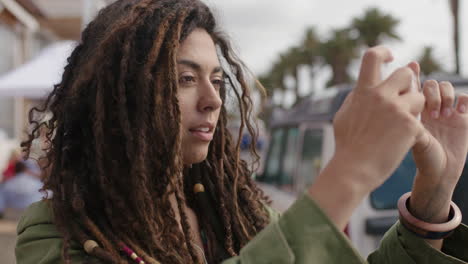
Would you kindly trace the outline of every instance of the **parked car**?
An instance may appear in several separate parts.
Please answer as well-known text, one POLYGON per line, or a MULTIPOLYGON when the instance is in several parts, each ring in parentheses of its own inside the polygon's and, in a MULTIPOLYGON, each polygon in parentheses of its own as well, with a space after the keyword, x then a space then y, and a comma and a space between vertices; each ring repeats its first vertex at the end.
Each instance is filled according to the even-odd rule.
MULTIPOLYGON (((262 173, 256 176, 256 180, 264 191, 273 201, 273 207, 281 211, 287 209, 293 202, 314 180, 333 155, 335 146, 332 122, 334 116, 351 89, 349 85, 328 90, 325 94, 309 97, 293 108, 275 116, 271 122, 271 133, 266 156, 262 173)), ((355 211, 350 220, 346 232, 352 242, 362 255, 366 256, 377 248, 382 236, 398 220, 397 201, 401 195, 410 191, 416 171, 415 162, 409 152, 402 163, 386 182, 367 196, 355 211)), ((454 195, 455 202, 463 209, 464 219, 468 219, 468 198, 466 194, 468 190, 468 169, 465 170, 454 195)))

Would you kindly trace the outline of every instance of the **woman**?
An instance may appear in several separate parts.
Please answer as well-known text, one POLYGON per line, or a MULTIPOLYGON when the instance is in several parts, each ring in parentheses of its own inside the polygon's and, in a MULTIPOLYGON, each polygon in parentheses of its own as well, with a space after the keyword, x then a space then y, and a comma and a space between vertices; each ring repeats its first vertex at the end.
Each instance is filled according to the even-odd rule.
POLYGON ((20 155, 17 150, 13 150, 10 155, 10 157, 6 166, 6 167, 3 172, 2 182, 5 182, 10 179, 14 177, 15 173, 15 167, 16 165, 21 159, 20 155))
POLYGON ((82 40, 70 57, 61 82, 50 95, 42 111, 51 111, 53 118, 43 123, 31 121, 36 126, 25 146, 27 150, 41 127, 47 127, 49 172, 45 179, 45 189, 53 191, 54 196, 30 207, 18 225, 17 263, 227 263, 363 263, 340 232, 361 199, 388 177, 412 146, 419 170, 409 205, 412 214, 429 224, 449 221, 455 231, 441 250, 443 234, 432 240, 417 237, 399 223, 390 231, 380 249, 369 258, 372 263, 455 263, 464 263, 468 258, 460 247, 468 238, 466 226, 459 226, 457 214, 449 215, 451 194, 461 172, 467 150, 468 115, 466 111, 468 96, 460 96, 456 110, 452 108, 453 88, 449 83, 426 82, 424 94, 412 89, 419 71, 418 65, 413 63, 398 70, 385 80, 380 79, 380 65, 391 60, 391 53, 383 47, 372 48, 364 57, 358 85, 336 117, 336 154, 312 187, 280 218, 268 207, 266 198, 250 179, 251 172, 245 162, 239 159, 239 142, 234 142, 226 128, 227 114, 223 103, 231 93, 236 100, 242 119, 240 135, 245 128, 255 135, 255 131, 249 123, 252 103, 244 69, 217 27, 211 11, 198 0, 120 0, 104 9, 83 33, 82 40), (422 112, 423 126, 415 117, 422 112), (442 110, 448 116, 436 116, 442 110))
POLYGON ((41 181, 38 176, 40 174, 39 169, 36 163, 32 160, 28 160, 26 161, 18 161, 15 166, 15 173, 14 177, 6 182, 2 187, 2 195, 5 201, 6 206, 10 208, 20 209, 24 209, 33 203, 42 200, 42 195, 39 191, 43 186, 41 181))

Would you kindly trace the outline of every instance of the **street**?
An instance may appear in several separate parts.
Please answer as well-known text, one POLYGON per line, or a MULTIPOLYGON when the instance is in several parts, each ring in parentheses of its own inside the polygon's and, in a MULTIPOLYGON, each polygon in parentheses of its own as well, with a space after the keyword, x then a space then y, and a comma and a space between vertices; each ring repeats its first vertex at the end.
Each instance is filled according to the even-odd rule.
POLYGON ((0 264, 14 264, 15 262, 14 250, 16 238, 16 228, 21 212, 16 211, 6 210, 4 218, 0 220, 0 264))

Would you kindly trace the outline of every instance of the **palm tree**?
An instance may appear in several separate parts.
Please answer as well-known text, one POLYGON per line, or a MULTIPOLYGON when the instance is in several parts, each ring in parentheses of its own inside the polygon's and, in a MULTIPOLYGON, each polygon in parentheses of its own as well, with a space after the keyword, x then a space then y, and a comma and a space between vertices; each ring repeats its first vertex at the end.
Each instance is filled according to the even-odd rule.
POLYGON ((355 58, 357 58, 358 52, 357 47, 358 49, 357 41, 351 37, 351 29, 347 28, 343 29, 338 29, 333 31, 333 36, 322 44, 320 49, 320 53, 326 64, 330 65, 332 70, 332 78, 327 82, 327 86, 331 86, 343 83, 347 83, 351 81, 351 78, 348 72, 348 67, 355 58))
POLYGON ((459 75, 461 71, 460 66, 460 55, 459 42, 460 44, 459 38, 460 40, 459 31, 459 7, 460 3, 459 0, 449 0, 450 7, 452 15, 453 21, 453 34, 455 62, 455 72, 458 76, 459 75))
MULTIPOLYGON (((320 52, 321 41, 318 35, 313 27, 306 29, 306 31, 301 45, 304 54, 308 63, 305 64, 309 66, 309 77, 312 81, 315 77, 316 65, 321 65, 321 61, 320 52)), ((313 87, 311 87, 313 92, 313 87)))
POLYGON ((378 45, 385 39, 393 39, 400 40, 400 38, 396 32, 396 28, 399 23, 399 20, 391 16, 392 15, 382 13, 379 9, 375 8, 368 8, 362 17, 353 19, 351 27, 354 29, 356 29, 359 34, 359 40, 363 43, 369 47, 372 47, 378 45))
MULTIPOLYGON (((302 41, 301 47, 303 50, 303 52, 306 57, 306 62, 308 59, 308 63, 305 63, 311 67, 311 68, 316 65, 320 57, 319 56, 321 41, 314 28, 312 27, 311 27, 307 29, 306 30, 304 37, 302 41)), ((312 71, 311 74, 313 74, 312 71)))
POLYGON ((284 61, 278 59, 273 65, 268 72, 258 77, 259 81, 266 90, 267 97, 272 98, 275 92, 283 92, 287 89, 284 84, 284 80, 287 73, 286 65, 284 61))
POLYGON ((420 65, 421 71, 426 76, 434 72, 438 72, 443 70, 441 66, 435 59, 433 55, 433 48, 429 46, 426 46, 418 60, 420 65))
POLYGON ((309 66, 310 70, 310 77, 313 78, 313 69, 315 65, 319 62, 319 58, 320 46, 321 42, 318 36, 315 31, 313 27, 307 29, 305 33, 302 41, 300 45, 289 48, 286 52, 280 55, 280 59, 284 67, 285 72, 285 76, 291 76, 294 80, 294 84, 293 88, 295 95, 295 104, 302 99, 299 92, 299 71, 300 67, 305 65, 309 66))
POLYGON ((268 123, 269 120, 271 115, 271 108, 274 107, 273 102, 274 87, 275 87, 273 84, 272 77, 269 72, 267 73, 262 75, 258 77, 258 82, 260 82, 261 86, 261 88, 256 82, 255 84, 257 89, 261 89, 264 88, 266 93, 266 95, 260 97, 260 110, 257 117, 261 119, 265 122, 268 123))
POLYGON ((314 28, 308 28, 306 31, 302 41, 300 45, 292 47, 280 54, 280 56, 267 73, 259 77, 259 81, 263 84, 267 91, 268 96, 273 96, 273 93, 278 90, 283 92, 287 90, 287 88, 284 84, 286 77, 290 77, 294 79, 294 87, 291 87, 295 94, 295 103, 301 99, 299 92, 299 70, 301 66, 308 65, 311 70, 310 76, 312 77, 313 73, 312 69, 319 60, 319 55, 320 40, 315 31, 314 28))
POLYGON ((309 59, 304 50, 300 47, 291 47, 286 53, 281 55, 281 60, 285 63, 287 74, 294 78, 294 84, 293 88, 295 96, 295 102, 300 101, 299 86, 299 68, 303 65, 310 64, 309 59))
MULTIPOLYGON (((258 80, 261 84, 261 86, 265 89, 266 97, 270 97, 273 95, 275 86, 274 87, 274 82, 272 79, 272 77, 269 72, 268 73, 258 76, 258 80)), ((261 87, 256 87, 259 88, 261 87)))

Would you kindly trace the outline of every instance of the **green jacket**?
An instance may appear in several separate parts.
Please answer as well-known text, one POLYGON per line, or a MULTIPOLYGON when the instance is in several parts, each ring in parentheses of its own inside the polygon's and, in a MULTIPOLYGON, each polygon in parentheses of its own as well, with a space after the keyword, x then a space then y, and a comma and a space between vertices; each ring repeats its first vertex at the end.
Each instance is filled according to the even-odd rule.
MULTIPOLYGON (((329 220, 308 195, 303 195, 280 217, 273 210, 269 210, 272 221, 267 227, 242 249, 239 256, 226 260, 221 264, 262 264, 270 263, 279 264, 298 263, 343 264, 367 263, 350 244, 348 239, 329 220)), ((468 228, 463 225, 456 229, 452 236, 445 239, 442 252, 434 249, 423 240, 413 235, 397 222, 385 235, 379 249, 368 257, 368 263, 379 264, 387 264, 394 263, 405 264, 422 263, 426 264, 457 263, 468 263, 468 228)), ((16 248, 17 264, 45 264, 60 263, 62 240, 61 236, 52 222, 50 209, 45 202, 39 202, 30 206, 21 219, 17 227, 18 237, 16 248)), ((73 263, 80 263, 89 257, 78 243, 72 243, 70 253, 73 263)))

